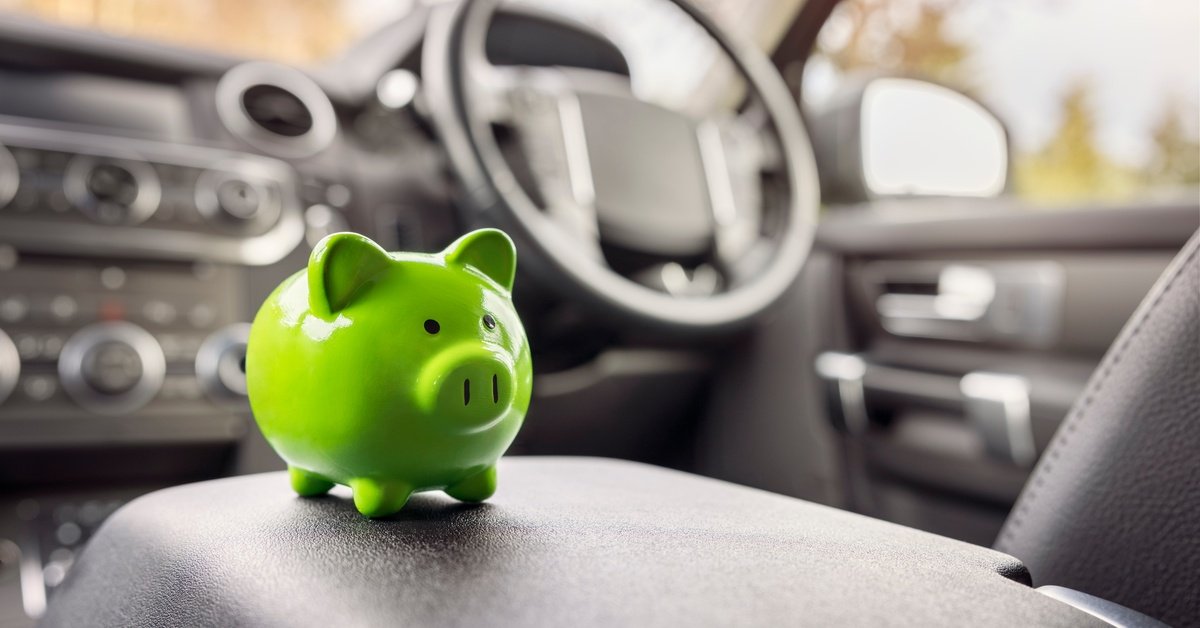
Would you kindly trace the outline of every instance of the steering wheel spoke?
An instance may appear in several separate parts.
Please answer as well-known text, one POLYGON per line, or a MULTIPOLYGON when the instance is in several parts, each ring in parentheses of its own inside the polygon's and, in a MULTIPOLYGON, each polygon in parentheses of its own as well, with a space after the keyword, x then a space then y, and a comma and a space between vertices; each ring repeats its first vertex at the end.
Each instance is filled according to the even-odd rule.
MULTIPOLYGON (((603 261, 600 246, 594 188, 585 133, 578 100, 574 91, 566 88, 553 71, 533 70, 522 74, 521 80, 504 91, 507 101, 507 125, 513 130, 531 180, 544 213, 593 260, 603 261)), ((510 78, 516 76, 513 68, 507 68, 499 73, 510 78)))
MULTIPOLYGON (((726 275, 725 269, 737 268, 739 260, 760 242, 763 202, 760 175, 762 171, 760 134, 757 129, 747 123, 740 117, 729 116, 722 118, 710 118, 700 123, 696 129, 713 214, 714 236, 713 262, 726 275)), ((728 278, 730 285, 735 285, 738 278, 735 273, 728 278)))

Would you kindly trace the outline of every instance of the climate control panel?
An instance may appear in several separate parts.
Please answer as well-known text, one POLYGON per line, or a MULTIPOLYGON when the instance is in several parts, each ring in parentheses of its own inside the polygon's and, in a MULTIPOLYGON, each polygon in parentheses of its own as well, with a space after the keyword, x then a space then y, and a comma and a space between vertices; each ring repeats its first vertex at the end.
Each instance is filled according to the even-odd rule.
POLYGON ((71 444, 86 441, 109 443, 142 440, 165 441, 234 438, 243 427, 247 409, 242 369, 248 325, 241 319, 247 303, 239 267, 208 262, 158 262, 131 260, 100 262, 18 252, 9 245, 0 244, 0 439, 7 443, 71 444))
POLYGON ((202 259, 237 264, 261 265, 277 261, 300 244, 304 230, 296 175, 290 166, 270 158, 200 146, 186 146, 0 123, 0 241, 28 250, 79 255, 115 255, 160 259, 202 259))

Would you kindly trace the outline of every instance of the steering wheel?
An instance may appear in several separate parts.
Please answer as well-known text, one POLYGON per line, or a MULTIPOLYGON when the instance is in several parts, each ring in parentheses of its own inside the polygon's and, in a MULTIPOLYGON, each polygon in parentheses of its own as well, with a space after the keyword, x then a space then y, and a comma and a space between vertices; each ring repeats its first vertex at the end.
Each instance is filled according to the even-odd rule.
POLYGON ((451 169, 464 188, 469 221, 503 228, 513 236, 529 267, 567 296, 588 302, 596 314, 630 325, 685 334, 726 331, 754 320, 792 286, 811 248, 819 199, 812 147, 792 96, 768 58, 756 46, 736 40, 684 0, 671 0, 719 45, 746 86, 747 104, 738 111, 698 114, 668 108, 637 98, 626 75, 564 67, 497 66, 485 53, 488 33, 500 0, 467 0, 440 7, 430 19, 422 54, 424 88, 433 124, 448 152, 451 169), (522 156, 510 162, 496 129, 514 129, 522 156), (638 263, 611 264, 616 257, 638 263))

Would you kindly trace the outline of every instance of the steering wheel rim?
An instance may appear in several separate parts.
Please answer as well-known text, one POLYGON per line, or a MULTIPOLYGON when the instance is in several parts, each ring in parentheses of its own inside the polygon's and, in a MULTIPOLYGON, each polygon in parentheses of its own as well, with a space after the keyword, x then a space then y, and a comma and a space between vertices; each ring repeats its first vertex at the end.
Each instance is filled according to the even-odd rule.
POLYGON ((436 9, 427 28, 422 70, 432 121, 447 150, 450 164, 468 200, 469 220, 506 229, 524 250, 532 252, 531 266, 571 297, 583 300, 603 315, 638 326, 680 333, 704 334, 739 328, 756 319, 786 292, 796 279, 812 246, 819 202, 817 171, 809 138, 791 94, 765 54, 753 46, 736 41, 685 0, 671 0, 714 39, 760 101, 773 128, 788 189, 783 223, 773 235, 774 251, 760 273, 747 283, 708 297, 679 297, 655 290, 623 276, 582 252, 524 191, 505 161, 487 118, 473 109, 468 80, 472 55, 482 56, 487 30, 501 0, 468 0, 436 9))

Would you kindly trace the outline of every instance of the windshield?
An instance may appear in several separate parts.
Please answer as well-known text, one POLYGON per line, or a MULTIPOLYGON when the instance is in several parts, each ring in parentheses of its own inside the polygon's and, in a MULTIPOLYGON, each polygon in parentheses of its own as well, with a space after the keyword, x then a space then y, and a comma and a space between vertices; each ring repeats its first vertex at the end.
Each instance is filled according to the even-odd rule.
POLYGON ((297 65, 314 65, 336 55, 383 25, 407 15, 415 7, 415 0, 190 0, 186 2, 141 2, 126 0, 93 0, 81 2, 61 2, 57 0, 0 0, 0 10, 30 16, 60 25, 96 31, 115 36, 141 39, 235 56, 266 59, 297 65))
MULTIPOLYGON (((52 0, 0 0, 0 11, 25 15, 60 25, 240 57, 272 60, 299 66, 314 66, 330 59, 388 23, 403 18, 423 3, 419 0, 190 0, 186 2, 142 2, 127 0, 89 0, 81 3, 52 0)), ((630 61, 634 90, 642 97, 668 106, 682 107, 697 99, 714 100, 714 93, 726 88, 732 71, 719 49, 703 30, 668 0, 507 0, 506 4, 557 14, 587 24, 613 39, 630 61)), ((695 3, 728 30, 771 50, 802 4, 801 0, 702 0, 695 3)))

